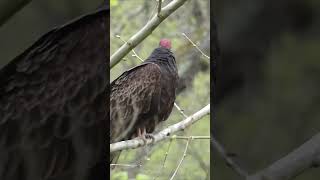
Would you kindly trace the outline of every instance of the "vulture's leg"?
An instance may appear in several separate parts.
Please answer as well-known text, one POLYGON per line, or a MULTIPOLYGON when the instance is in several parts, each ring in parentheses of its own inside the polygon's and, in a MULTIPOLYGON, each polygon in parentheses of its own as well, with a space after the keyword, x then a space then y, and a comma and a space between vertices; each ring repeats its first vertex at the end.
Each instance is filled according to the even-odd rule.
POLYGON ((146 132, 146 128, 144 127, 143 126, 142 131, 139 127, 137 130, 137 138, 141 138, 143 141, 145 146, 146 144, 148 139, 151 139, 152 140, 152 144, 153 143, 155 139, 153 134, 149 133, 146 132))
POLYGON ((136 138, 141 138, 143 141, 145 146, 147 142, 147 140, 144 134, 145 132, 144 128, 145 129, 144 127, 142 131, 140 128, 140 126, 137 130, 137 134, 136 138))
POLYGON ((142 137, 142 133, 140 128, 138 128, 137 137, 142 137))
POLYGON ((155 140, 155 138, 153 134, 149 133, 146 132, 146 127, 143 128, 143 133, 142 133, 144 137, 145 140, 150 139, 152 140, 152 144, 155 140))
POLYGON ((147 141, 147 139, 145 137, 144 133, 145 131, 140 129, 140 126, 137 130, 137 133, 136 138, 141 138, 143 140, 144 144, 145 145, 147 141))

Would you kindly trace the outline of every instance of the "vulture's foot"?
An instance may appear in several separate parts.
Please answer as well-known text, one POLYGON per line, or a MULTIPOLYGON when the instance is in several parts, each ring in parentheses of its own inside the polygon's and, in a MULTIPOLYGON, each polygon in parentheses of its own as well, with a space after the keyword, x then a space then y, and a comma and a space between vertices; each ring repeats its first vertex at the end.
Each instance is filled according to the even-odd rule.
POLYGON ((154 135, 150 133, 146 133, 145 135, 144 133, 144 137, 147 141, 147 139, 151 139, 152 141, 153 144, 155 140, 155 139, 154 135))
POLYGON ((147 134, 145 126, 142 130, 142 132, 140 128, 138 128, 138 137, 140 137, 143 141, 145 146, 147 144, 147 140, 150 139, 152 140, 152 143, 154 143, 155 139, 154 135, 150 133, 148 133, 147 134))

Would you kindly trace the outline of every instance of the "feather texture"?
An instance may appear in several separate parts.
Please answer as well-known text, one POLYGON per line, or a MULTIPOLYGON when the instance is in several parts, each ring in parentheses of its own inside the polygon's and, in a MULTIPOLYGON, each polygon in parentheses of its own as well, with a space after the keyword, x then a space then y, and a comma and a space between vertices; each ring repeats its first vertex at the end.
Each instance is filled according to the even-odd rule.
POLYGON ((61 27, 56 28, 43 36, 29 48, 0 71, 0 180, 12 180, 25 179, 29 180, 46 179, 55 180, 90 179, 99 173, 95 170, 106 157, 106 148, 105 135, 107 124, 107 117, 106 90, 108 82, 107 61, 106 62, 109 38, 109 29, 107 25, 109 20, 109 8, 104 8, 80 18, 61 27), (95 171, 94 175, 89 173, 95 171))
MULTIPOLYGON (((176 90, 178 78, 178 74, 176 66, 175 58, 170 49, 163 47, 159 47, 154 50, 148 59, 141 64, 125 72, 111 83, 110 104, 110 135, 111 143, 123 140, 127 140, 137 136, 138 129, 144 129, 145 127, 147 133, 152 133, 160 122, 166 120, 169 116, 173 107, 176 95, 176 90)), ((112 153, 110 156, 110 163, 115 163, 120 153, 112 153)))

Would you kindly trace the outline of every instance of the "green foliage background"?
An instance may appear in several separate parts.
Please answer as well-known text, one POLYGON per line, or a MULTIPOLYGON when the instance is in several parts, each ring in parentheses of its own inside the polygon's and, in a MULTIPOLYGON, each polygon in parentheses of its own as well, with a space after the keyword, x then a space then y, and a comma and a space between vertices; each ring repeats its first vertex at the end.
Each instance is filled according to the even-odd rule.
MULTIPOLYGON (((177 97, 177 102, 187 115, 191 115, 206 105, 210 103, 210 79, 209 60, 204 58, 180 33, 185 33, 195 42, 200 45, 210 38, 209 33, 209 0, 203 0, 197 2, 189 1, 185 4, 159 26, 154 32, 135 48, 136 53, 143 59, 147 58, 154 48, 158 47, 159 40, 162 38, 169 38, 172 42, 172 50, 175 54, 179 73, 179 76, 184 77, 192 76, 191 82, 188 82, 185 89, 180 92, 177 97), (194 68, 197 72, 192 74, 188 73, 194 64, 200 64, 194 68), (201 6, 196 9, 201 12, 195 12, 195 6, 201 6)), ((156 13, 157 1, 143 0, 111 0, 111 48, 111 54, 115 52, 123 43, 116 35, 120 35, 122 40, 127 40, 145 25, 150 18, 156 13)), ((121 179, 135 178, 140 180, 147 179, 152 179, 157 176, 164 160, 165 154, 169 145, 169 141, 165 141, 155 145, 156 146, 122 152, 119 162, 119 164, 138 164, 142 162, 141 168, 126 168, 120 166, 112 171, 112 179, 121 179)), ((193 140, 190 144, 186 157, 175 179, 192 180, 197 179, 209 179, 210 157, 210 141, 206 139, 204 140, 193 140)), ((157 179, 162 180, 169 179, 173 173, 182 157, 186 142, 185 140, 173 140, 170 147, 164 169, 157 179)), ((179 135, 188 136, 194 135, 209 136, 210 132, 210 121, 208 115, 200 121, 184 131, 179 133, 179 135)), ((111 70, 111 80, 113 80, 126 70, 140 63, 140 60, 133 56, 130 52, 116 67, 111 70)), ((182 115, 175 109, 174 109, 168 120, 157 129, 160 130, 168 126, 184 119, 182 115)), ((209 56, 209 44, 203 51, 209 56)), ((169 3, 171 1, 164 1, 163 6, 169 3)))

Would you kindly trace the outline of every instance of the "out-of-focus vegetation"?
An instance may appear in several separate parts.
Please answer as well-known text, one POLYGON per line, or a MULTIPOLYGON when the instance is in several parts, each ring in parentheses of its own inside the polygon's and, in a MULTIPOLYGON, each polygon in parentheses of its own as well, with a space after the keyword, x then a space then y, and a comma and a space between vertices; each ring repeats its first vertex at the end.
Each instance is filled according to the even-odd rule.
MULTIPOLYGON (((55 27, 62 25, 77 17, 92 11, 102 4, 101 0, 33 0, 13 16, 4 24, 0 28, 0 68, 2 67, 30 46, 40 37, 55 27)), ((0 3, 1 5, 5 5, 6 3, 0 3)), ((14 1, 8 3, 16 3, 14 1)))
MULTIPOLYGON (((320 39, 319 34, 320 10, 319 1, 306 1, 290 0, 286 1, 264 0, 244 0, 235 2, 229 0, 217 2, 214 10, 217 18, 218 32, 222 53, 222 58, 218 65, 219 69, 217 90, 218 94, 217 121, 215 131, 217 139, 226 146, 226 151, 236 153, 236 159, 240 166, 252 173, 264 168, 273 162, 281 158, 320 131, 320 93, 320 39)), ((212 170, 212 176, 216 179, 239 179, 239 177, 233 170, 229 168, 218 154, 213 154, 215 161, 215 166, 212 170)), ((319 169, 309 169, 294 179, 299 180, 310 180, 319 179, 320 175, 319 169)))
MULTIPOLYGON (((210 56, 209 51, 210 46, 209 41, 210 36, 209 31, 210 24, 209 9, 209 0, 203 0, 201 1, 188 1, 179 9, 167 19, 148 37, 134 49, 139 56, 143 59, 147 58, 154 48, 158 47, 159 40, 162 38, 169 38, 172 42, 172 50, 176 57, 179 74, 181 78, 179 91, 177 95, 177 103, 184 111, 188 116, 202 108, 210 102, 210 61, 202 56, 188 41, 181 33, 186 33, 189 38, 199 45, 206 54, 210 56)), ((130 178, 143 179, 152 179, 160 174, 157 180, 165 180, 170 178, 182 157, 186 142, 186 140, 173 140, 169 149, 168 154, 163 171, 159 171, 162 167, 166 152, 170 143, 169 141, 162 142, 151 147, 140 148, 135 150, 123 151, 118 163, 120 164, 143 165, 140 167, 128 167, 118 166, 112 173, 112 179, 126 179, 130 178)), ((111 22, 110 41, 111 54, 115 52, 124 42, 120 39, 127 40, 133 35, 141 29, 156 12, 157 5, 157 1, 143 0, 111 0, 111 22), (119 35, 121 39, 115 37, 119 35)), ((203 140, 193 140, 188 149, 187 154, 175 178, 176 179, 190 180, 199 179, 209 179, 210 155, 210 142, 207 138, 203 140)), ((210 121, 208 116, 179 134, 185 136, 198 135, 209 136, 210 132, 210 121)), ((111 81, 130 68, 142 62, 131 54, 130 52, 118 65, 111 70, 111 81)), ((169 118, 158 130, 160 130, 168 126, 185 119, 175 108, 169 118)), ((163 7, 171 1, 165 0, 163 3, 163 7)))

